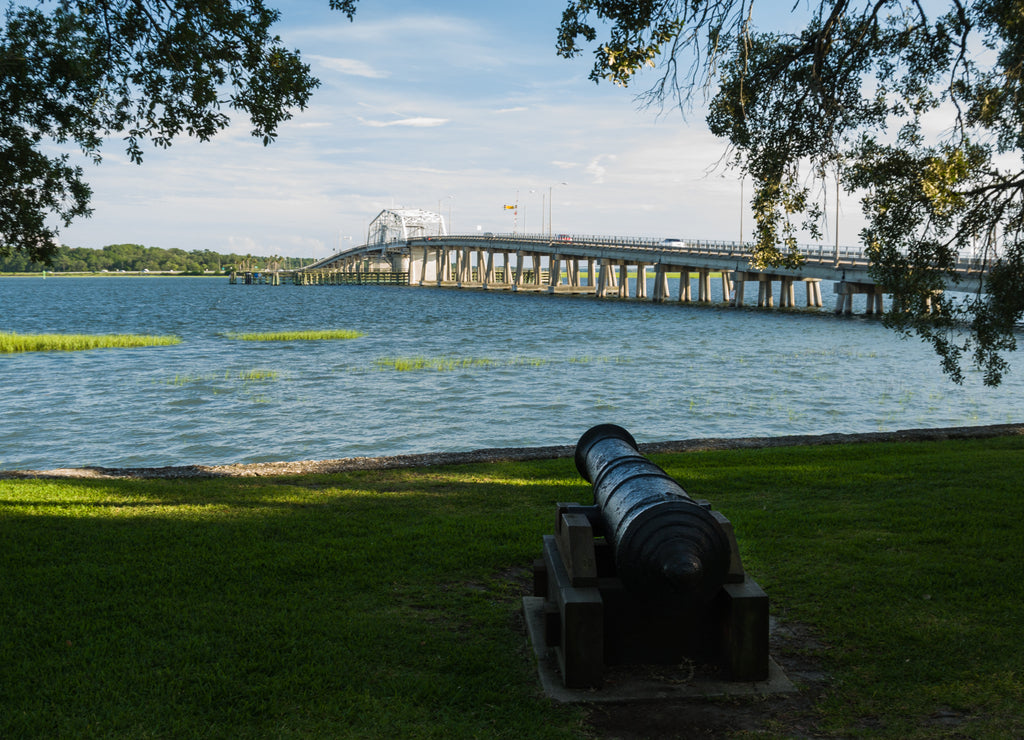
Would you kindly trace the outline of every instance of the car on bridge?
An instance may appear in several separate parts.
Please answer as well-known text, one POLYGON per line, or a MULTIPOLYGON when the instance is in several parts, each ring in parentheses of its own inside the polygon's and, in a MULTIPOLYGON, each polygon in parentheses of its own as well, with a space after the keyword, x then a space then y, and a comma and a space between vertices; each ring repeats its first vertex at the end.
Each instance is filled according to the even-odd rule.
POLYGON ((667 247, 683 248, 685 244, 681 239, 675 238, 666 238, 662 240, 661 245, 667 247))

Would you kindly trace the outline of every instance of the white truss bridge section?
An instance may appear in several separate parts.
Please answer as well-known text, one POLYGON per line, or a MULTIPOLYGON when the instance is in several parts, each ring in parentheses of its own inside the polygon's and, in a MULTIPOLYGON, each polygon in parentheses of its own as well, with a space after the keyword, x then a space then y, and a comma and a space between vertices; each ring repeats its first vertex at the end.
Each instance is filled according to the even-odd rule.
POLYGON ((382 247, 400 241, 431 236, 447 236, 447 229, 442 215, 421 209, 402 208, 398 209, 385 209, 371 222, 368 228, 366 245, 371 248, 378 245, 382 247))

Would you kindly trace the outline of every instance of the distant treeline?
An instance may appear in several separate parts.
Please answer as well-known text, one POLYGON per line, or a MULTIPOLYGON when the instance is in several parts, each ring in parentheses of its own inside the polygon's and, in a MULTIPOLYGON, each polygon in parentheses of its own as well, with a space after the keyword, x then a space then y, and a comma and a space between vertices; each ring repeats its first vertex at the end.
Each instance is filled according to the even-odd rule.
POLYGON ((256 269, 263 269, 271 259, 279 261, 281 269, 290 269, 311 263, 312 259, 231 254, 221 254, 207 250, 197 250, 187 251, 176 248, 165 249, 134 244, 116 244, 97 249, 61 246, 51 265, 47 266, 33 261, 20 254, 0 258, 0 272, 40 272, 44 270, 56 272, 142 272, 175 271, 194 274, 213 272, 230 272, 233 268, 244 264, 256 269))

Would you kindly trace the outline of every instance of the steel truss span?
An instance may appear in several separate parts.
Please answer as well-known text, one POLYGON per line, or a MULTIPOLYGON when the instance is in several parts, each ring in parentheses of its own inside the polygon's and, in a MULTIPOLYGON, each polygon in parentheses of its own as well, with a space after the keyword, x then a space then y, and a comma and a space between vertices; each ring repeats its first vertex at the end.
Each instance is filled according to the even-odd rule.
POLYGON ((447 236, 447 228, 442 215, 421 209, 384 209, 368 226, 366 247, 384 246, 399 241, 432 236, 447 236))

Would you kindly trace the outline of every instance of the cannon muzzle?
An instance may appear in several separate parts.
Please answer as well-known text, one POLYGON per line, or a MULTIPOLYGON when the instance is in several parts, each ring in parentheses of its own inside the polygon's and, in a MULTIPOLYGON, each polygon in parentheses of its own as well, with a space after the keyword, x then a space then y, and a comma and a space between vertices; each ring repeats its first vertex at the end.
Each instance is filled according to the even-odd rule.
POLYGON ((641 455, 636 442, 629 432, 617 425, 605 424, 593 427, 582 435, 576 446, 575 461, 578 471, 592 485, 606 540, 611 543, 617 570, 625 586, 638 595, 654 601, 673 601, 697 605, 708 601, 725 582, 729 568, 731 551, 729 539, 711 512, 688 496, 681 486, 660 468, 641 455))

